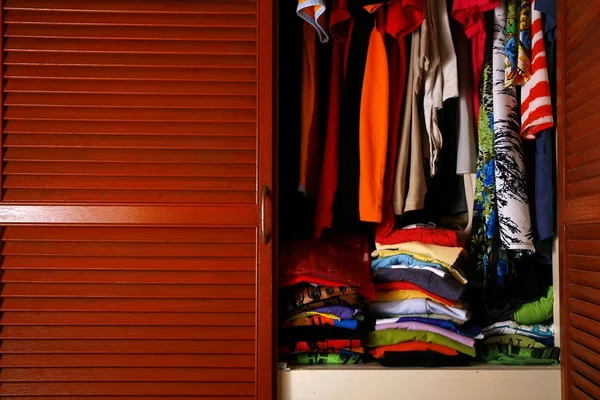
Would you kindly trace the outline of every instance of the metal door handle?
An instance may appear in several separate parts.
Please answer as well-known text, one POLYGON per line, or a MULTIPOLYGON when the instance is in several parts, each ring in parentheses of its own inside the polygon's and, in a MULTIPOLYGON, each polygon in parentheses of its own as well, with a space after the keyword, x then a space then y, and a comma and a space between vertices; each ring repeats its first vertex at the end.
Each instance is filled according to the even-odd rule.
POLYGON ((266 201, 270 191, 267 185, 262 186, 261 201, 261 233, 262 241, 263 245, 267 245, 270 239, 267 233, 266 228, 266 201))

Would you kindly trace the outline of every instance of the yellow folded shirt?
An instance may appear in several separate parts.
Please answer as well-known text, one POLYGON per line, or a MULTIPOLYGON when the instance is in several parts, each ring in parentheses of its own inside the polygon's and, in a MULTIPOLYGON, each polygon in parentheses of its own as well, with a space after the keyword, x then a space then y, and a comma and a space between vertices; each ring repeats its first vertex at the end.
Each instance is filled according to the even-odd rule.
POLYGON ((462 247, 449 247, 430 244, 426 244, 418 242, 408 242, 397 244, 394 249, 387 250, 383 249, 379 251, 379 257, 386 257, 403 253, 417 254, 426 257, 446 266, 453 266, 461 255, 466 253, 462 247))
POLYGON ((427 294, 421 291, 417 290, 397 289, 399 290, 392 290, 380 292, 376 292, 376 301, 396 301, 412 299, 423 298, 431 299, 433 301, 438 301, 427 294))

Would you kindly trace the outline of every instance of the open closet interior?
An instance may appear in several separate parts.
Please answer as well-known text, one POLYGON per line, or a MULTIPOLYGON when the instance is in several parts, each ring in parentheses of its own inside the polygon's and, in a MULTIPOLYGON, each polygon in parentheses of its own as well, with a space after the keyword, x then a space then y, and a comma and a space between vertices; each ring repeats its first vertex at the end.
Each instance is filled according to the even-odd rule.
POLYGON ((406 367, 468 366, 478 363, 506 365, 557 365, 560 358, 557 311, 556 208, 556 0, 393 0, 385 2, 366 0, 301 1, 279 3, 278 70, 278 347, 279 360, 289 367, 325 364, 361 364, 406 367))

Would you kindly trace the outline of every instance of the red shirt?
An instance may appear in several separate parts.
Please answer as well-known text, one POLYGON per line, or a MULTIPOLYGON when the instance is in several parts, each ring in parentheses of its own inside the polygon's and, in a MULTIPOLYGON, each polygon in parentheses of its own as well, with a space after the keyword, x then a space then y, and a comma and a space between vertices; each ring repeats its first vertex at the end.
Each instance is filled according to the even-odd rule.
POLYGON ((482 73, 485 54, 486 34, 486 29, 484 13, 495 8, 499 4, 499 0, 454 0, 452 14, 453 18, 464 26, 465 34, 471 40, 473 71, 473 89, 474 125, 476 128, 479 115, 479 85, 482 73))
POLYGON ((338 177, 338 147, 340 123, 340 94, 344 83, 346 59, 350 41, 350 32, 352 28, 351 16, 348 10, 348 0, 341 0, 333 3, 330 19, 330 30, 334 39, 333 46, 332 62, 331 67, 330 94, 328 112, 327 127, 319 192, 314 220, 314 237, 320 237, 322 229, 331 227, 333 216, 333 207, 338 177))

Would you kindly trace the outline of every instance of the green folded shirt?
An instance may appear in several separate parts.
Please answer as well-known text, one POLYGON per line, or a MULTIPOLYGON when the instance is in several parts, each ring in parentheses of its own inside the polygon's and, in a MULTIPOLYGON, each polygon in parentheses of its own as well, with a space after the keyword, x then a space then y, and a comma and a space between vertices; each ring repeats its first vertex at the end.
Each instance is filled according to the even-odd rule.
POLYGON ((369 334, 368 347, 377 347, 391 345, 411 341, 418 341, 439 344, 456 350, 461 353, 474 357, 476 356, 475 348, 464 345, 437 333, 425 331, 393 329, 385 329, 387 330, 382 330, 370 332, 369 334))
POLYGON ((503 344, 489 344, 478 347, 478 358, 490 364, 509 365, 549 365, 558 364, 560 355, 560 349, 556 347, 548 347, 543 349, 531 348, 526 348, 503 344))
POLYGON ((518 308, 514 315, 514 318, 517 323, 521 325, 533 325, 542 323, 553 317, 553 305, 554 301, 553 292, 553 286, 550 286, 547 290, 546 296, 539 299, 539 300, 529 303, 524 304, 518 308))

